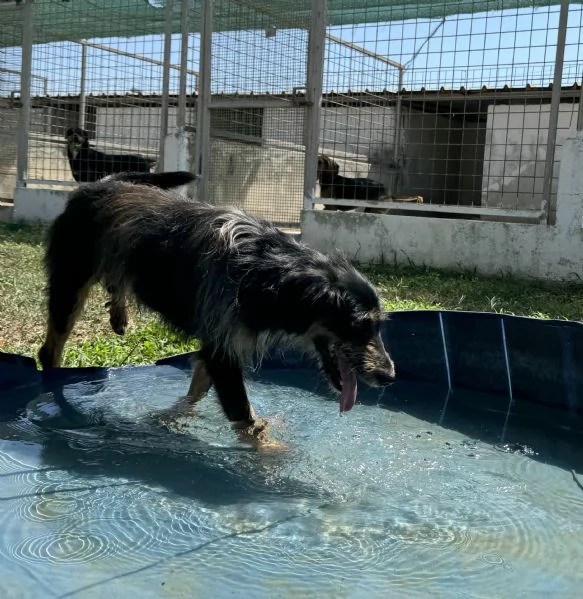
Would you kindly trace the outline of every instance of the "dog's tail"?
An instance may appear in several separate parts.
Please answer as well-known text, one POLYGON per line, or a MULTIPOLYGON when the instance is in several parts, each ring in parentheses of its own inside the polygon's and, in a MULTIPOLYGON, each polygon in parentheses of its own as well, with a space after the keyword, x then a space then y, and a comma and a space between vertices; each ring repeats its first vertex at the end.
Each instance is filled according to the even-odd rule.
POLYGON ((154 186, 163 189, 168 189, 188 184, 197 179, 197 176, 187 171, 176 171, 172 172, 150 173, 129 172, 115 173, 101 180, 104 181, 117 181, 154 186))

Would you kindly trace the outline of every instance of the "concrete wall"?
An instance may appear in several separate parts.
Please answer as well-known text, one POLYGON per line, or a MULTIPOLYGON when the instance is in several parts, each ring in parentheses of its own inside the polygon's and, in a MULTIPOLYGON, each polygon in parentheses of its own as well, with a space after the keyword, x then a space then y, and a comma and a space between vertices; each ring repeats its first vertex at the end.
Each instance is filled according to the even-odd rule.
POLYGON ((62 212, 66 204, 68 192, 65 190, 55 190, 27 188, 23 189, 17 188, 14 194, 14 205, 13 220, 17 222, 50 222, 62 212))
POLYGON ((16 180, 17 137, 18 125, 20 114, 20 109, 16 108, 12 108, 9 100, 4 98, 0 98, 0 200, 7 199, 12 199, 16 180))
MULTIPOLYGON (((92 143, 105 150, 110 146, 117 143, 126 146, 130 146, 135 151, 147 151, 157 153, 159 147, 160 107, 127 107, 98 107, 96 114, 96 138, 92 143)), ((168 130, 170 131, 176 128, 177 108, 170 106, 168 112, 168 130)), ((186 122, 191 122, 192 116, 189 108, 186 122)))
POLYGON ((211 148, 210 173, 208 189, 209 194, 208 201, 214 204, 236 206, 273 221, 287 223, 297 223, 303 203, 303 181, 304 153, 290 145, 288 149, 215 138, 211 140, 211 148))
POLYGON ((583 203, 580 198, 583 187, 583 133, 564 143, 559 177, 557 222, 555 226, 476 221, 324 211, 302 211, 302 241, 326 253, 339 250, 360 263, 394 262, 400 264, 415 264, 453 270, 476 269, 481 275, 506 275, 545 280, 580 280, 583 269, 583 203))
MULTIPOLYGON (((489 105, 488 112, 484 157, 482 195, 482 205, 487 206, 520 209, 533 209, 541 207, 545 165, 547 150, 550 105, 489 105)), ((564 141, 575 133, 577 108, 575 104, 561 103, 560 107, 555 156, 555 173, 558 173, 564 141)), ((556 194, 558 181, 554 179, 551 193, 556 194)))

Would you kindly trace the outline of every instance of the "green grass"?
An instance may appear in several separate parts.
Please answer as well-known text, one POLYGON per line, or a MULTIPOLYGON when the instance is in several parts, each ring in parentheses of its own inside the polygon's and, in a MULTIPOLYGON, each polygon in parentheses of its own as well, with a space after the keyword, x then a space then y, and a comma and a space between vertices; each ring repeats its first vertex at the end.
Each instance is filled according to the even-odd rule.
MULTIPOLYGON (((567 284, 548 285, 504 278, 485 278, 466 273, 460 274, 421 268, 384 268, 367 269, 366 273, 378 289, 384 308, 390 310, 440 309, 497 312, 541 318, 583 320, 583 285, 567 284)), ((0 224, 0 350, 19 353, 34 357, 42 341, 45 322, 44 276, 42 266, 44 228, 0 224)), ((96 288, 92 293, 67 345, 65 360, 66 366, 107 366, 150 363, 162 357, 195 349, 196 343, 186 343, 178 336, 161 325, 153 314, 133 308, 130 313, 130 327, 125 336, 119 337, 110 330, 106 305, 107 298, 103 290, 96 288)))
MULTIPOLYGON (((42 342, 45 324, 46 306, 44 291, 45 280, 42 263, 43 244, 45 229, 37 227, 0 224, 0 350, 36 357, 36 353, 42 342)), ((188 343, 161 325, 153 314, 132 308, 130 312, 130 328, 124 337, 116 336, 110 329, 108 312, 105 306, 108 297, 101 288, 95 287, 66 347, 64 366, 107 366, 150 363, 159 358, 196 349, 196 343, 188 343)))

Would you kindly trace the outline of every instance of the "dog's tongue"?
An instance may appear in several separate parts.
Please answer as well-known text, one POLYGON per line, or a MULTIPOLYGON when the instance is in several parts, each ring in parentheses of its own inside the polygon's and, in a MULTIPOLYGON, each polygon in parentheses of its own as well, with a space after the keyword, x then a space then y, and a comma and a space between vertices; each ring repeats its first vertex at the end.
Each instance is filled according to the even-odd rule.
POLYGON ((341 378, 342 390, 340 394, 340 413, 351 410, 356 401, 357 393, 357 380, 355 375, 344 358, 340 357, 338 359, 338 365, 341 378))

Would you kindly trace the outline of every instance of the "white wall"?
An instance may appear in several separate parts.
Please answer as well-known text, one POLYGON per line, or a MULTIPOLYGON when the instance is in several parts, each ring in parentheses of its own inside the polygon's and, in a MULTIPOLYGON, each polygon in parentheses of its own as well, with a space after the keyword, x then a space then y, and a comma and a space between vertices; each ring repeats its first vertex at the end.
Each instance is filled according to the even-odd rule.
MULTIPOLYGON (((538 105, 489 105, 488 110, 482 184, 482 206, 518 209, 533 209, 541 206, 548 135, 550 104, 538 105)), ((557 174, 560 165, 563 141, 575 134, 577 105, 569 103, 560 103, 554 169, 557 174)), ((554 195, 557 190, 557 184, 555 180, 552 189, 554 195)))
POLYGON ((555 226, 447 219, 323 211, 302 211, 302 241, 326 253, 339 250, 359 263, 394 262, 405 265, 411 263, 452 270, 475 269, 483 275, 507 274, 519 277, 548 280, 579 280, 583 273, 583 204, 581 191, 583 187, 583 134, 565 142, 559 177, 557 222, 555 226))
POLYGON ((24 188, 16 188, 14 195, 14 201, 13 220, 17 222, 49 222, 53 220, 63 211, 67 200, 68 192, 63 190, 24 188))
MULTIPOLYGON (((147 152, 148 157, 152 151, 156 155, 159 145, 160 117, 160 107, 140 107, 136 106, 120 107, 99 107, 96 112, 96 139, 90 143, 103 151, 120 152, 115 144, 127 147, 124 151, 147 152)), ((168 130, 172 132, 176 127, 177 108, 171 106, 168 110, 168 130)), ((189 108, 188 119, 192 119, 189 108)))

